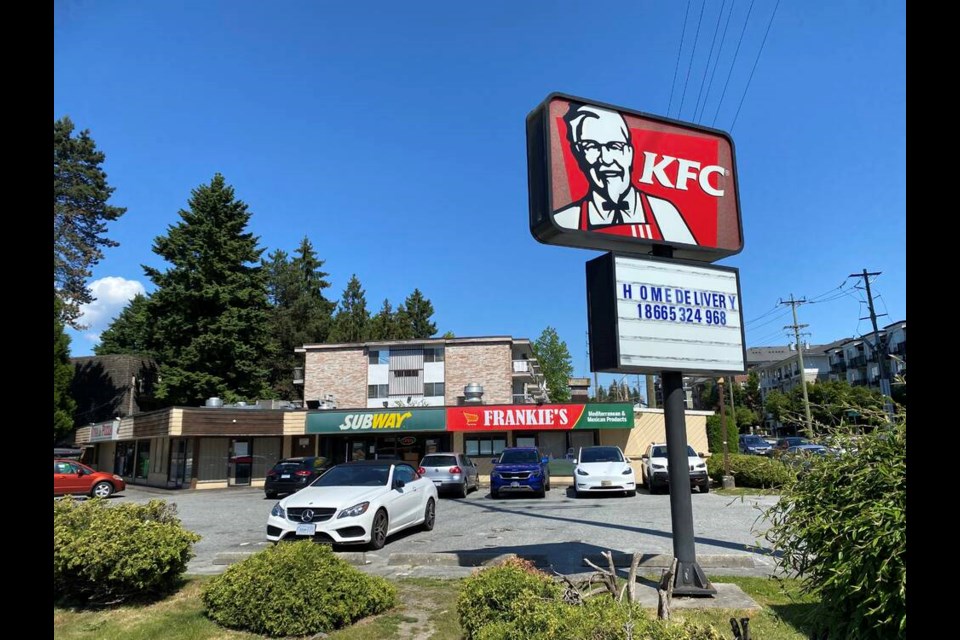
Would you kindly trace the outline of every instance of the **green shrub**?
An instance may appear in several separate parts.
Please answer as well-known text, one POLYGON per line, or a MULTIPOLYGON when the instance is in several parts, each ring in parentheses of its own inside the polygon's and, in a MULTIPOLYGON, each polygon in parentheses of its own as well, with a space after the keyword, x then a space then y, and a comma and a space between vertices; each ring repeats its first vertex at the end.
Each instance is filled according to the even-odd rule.
POLYGON ((721 640, 722 636, 711 627, 663 622, 652 618, 639 603, 615 602, 607 596, 589 597, 583 605, 566 604, 562 599, 563 588, 559 582, 537 570, 527 561, 515 559, 476 573, 465 581, 458 597, 457 608, 460 624, 468 640, 611 640, 625 638, 628 625, 632 630, 632 637, 648 640, 721 640))
POLYGON ((509 620, 495 621, 484 626, 477 632, 476 640, 584 640, 620 640, 627 637, 627 628, 632 630, 632 637, 647 640, 723 640, 723 636, 712 627, 655 620, 639 603, 614 602, 607 595, 587 599, 583 605, 571 605, 557 599, 542 599, 529 592, 523 592, 510 605, 509 620))
POLYGON ((879 429, 855 441, 857 451, 819 461, 782 492, 779 501, 765 513, 771 524, 765 537, 782 554, 777 561, 779 568, 795 572, 801 579, 801 588, 821 601, 818 618, 829 630, 829 636, 856 640, 902 638, 906 637, 906 521, 906 448, 905 444, 906 416, 903 412, 894 427, 879 429))
POLYGON ((192 545, 200 540, 200 536, 183 528, 176 514, 176 506, 160 500, 153 500, 146 504, 125 503, 111 506, 101 498, 79 501, 69 498, 54 502, 54 602, 101 605, 160 596, 172 592, 179 583, 193 554, 192 545))
POLYGON ((477 572, 465 581, 458 596, 457 605, 457 612, 461 626, 468 640, 474 639, 481 628, 493 621, 510 622, 511 604, 522 594, 528 593, 537 598, 553 598, 562 593, 561 587, 548 575, 538 570, 528 561, 516 557, 495 566, 477 572))
POLYGON ((234 565, 205 585, 201 595, 206 615, 222 626, 270 636, 297 636, 331 631, 348 625, 359 619, 395 607, 398 601, 396 588, 383 578, 365 574, 334 554, 329 546, 308 541, 298 541, 271 546, 234 565))
MULTIPOLYGON (((715 414, 707 417, 706 426, 709 452, 716 454, 722 454, 723 450, 723 432, 721 420, 719 415, 715 414)), ((729 415, 729 406, 726 413, 726 420, 728 427, 728 451, 737 453, 738 449, 739 434, 735 419, 729 415)))
MULTIPOLYGON (((739 454, 729 454, 730 470, 737 487, 764 488, 780 488, 796 479, 796 470, 788 466, 778 459, 764 456, 739 454)), ((711 478, 718 483, 722 482, 724 471, 723 454, 711 456, 707 461, 708 472, 711 478)))

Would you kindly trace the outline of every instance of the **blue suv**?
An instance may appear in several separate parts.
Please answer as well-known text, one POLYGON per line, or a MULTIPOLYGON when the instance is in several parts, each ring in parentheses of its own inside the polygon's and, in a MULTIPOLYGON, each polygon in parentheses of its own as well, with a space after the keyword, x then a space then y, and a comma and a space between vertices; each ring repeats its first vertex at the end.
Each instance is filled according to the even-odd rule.
POLYGON ((550 480, 548 466, 549 459, 541 455, 538 449, 534 447, 515 447, 503 449, 499 457, 492 460, 493 466, 490 477, 491 481, 491 497, 495 499, 508 492, 531 493, 538 497, 545 497, 545 492, 550 490, 550 480))

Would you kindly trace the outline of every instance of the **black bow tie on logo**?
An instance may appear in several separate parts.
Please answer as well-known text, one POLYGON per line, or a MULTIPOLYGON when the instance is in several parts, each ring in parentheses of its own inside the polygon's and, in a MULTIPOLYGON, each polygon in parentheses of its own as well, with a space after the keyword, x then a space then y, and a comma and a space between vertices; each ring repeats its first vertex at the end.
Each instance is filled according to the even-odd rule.
POLYGON ((628 211, 628 205, 626 201, 622 201, 615 203, 608 201, 603 201, 601 205, 604 211, 608 212, 613 211, 615 212, 611 221, 611 224, 623 224, 623 214, 628 211))

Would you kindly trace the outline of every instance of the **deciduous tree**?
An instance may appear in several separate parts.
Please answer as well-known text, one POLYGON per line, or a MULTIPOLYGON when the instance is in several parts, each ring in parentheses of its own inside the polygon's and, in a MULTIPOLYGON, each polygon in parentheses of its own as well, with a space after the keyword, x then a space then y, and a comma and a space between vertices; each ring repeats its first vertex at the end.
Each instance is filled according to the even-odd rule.
POLYGON ((568 402, 570 397, 569 379, 573 372, 572 358, 565 342, 561 340, 553 327, 547 326, 532 346, 533 350, 545 379, 551 402, 559 403, 568 402))

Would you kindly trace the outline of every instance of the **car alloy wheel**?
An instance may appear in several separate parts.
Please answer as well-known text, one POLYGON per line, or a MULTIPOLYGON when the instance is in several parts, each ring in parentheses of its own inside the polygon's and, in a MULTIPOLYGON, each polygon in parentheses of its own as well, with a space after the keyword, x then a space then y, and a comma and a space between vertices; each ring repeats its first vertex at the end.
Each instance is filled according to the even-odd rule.
POLYGON ((387 533, 387 527, 388 519, 385 511, 381 510, 376 513, 374 518, 371 533, 371 540, 370 545, 371 549, 377 550, 382 549, 385 544, 387 533))
POLYGON ((432 498, 428 500, 425 510, 425 515, 423 525, 423 530, 430 531, 434 528, 435 522, 435 504, 432 498))
POLYGON ((100 481, 92 488, 92 493, 93 497, 106 498, 113 494, 113 487, 110 483, 105 481, 100 481))
POLYGON ((459 489, 458 493, 458 497, 462 498, 466 498, 468 493, 468 489, 467 480, 465 479, 459 489))

